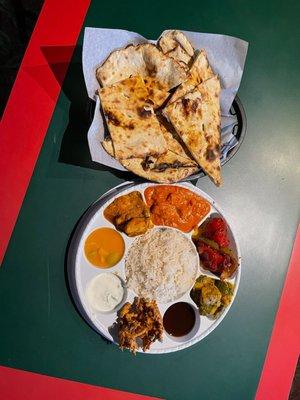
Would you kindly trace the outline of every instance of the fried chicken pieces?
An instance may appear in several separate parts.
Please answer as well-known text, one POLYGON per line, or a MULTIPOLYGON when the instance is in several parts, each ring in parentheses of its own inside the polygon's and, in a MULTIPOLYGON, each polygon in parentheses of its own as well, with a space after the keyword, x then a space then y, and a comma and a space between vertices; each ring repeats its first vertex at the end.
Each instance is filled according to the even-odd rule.
POLYGON ((133 303, 125 303, 120 311, 118 316, 119 338, 119 346, 122 350, 126 348, 135 354, 139 346, 139 341, 141 341, 143 351, 147 351, 156 340, 161 340, 163 332, 163 324, 161 315, 155 300, 148 300, 144 298, 135 297, 133 303))
POLYGON ((132 237, 146 233, 146 231, 152 227, 153 225, 150 218, 150 213, 149 209, 144 202, 141 193, 137 191, 134 191, 122 196, 117 198, 104 210, 104 214, 105 218, 115 225, 118 230, 125 233, 129 236, 132 237))

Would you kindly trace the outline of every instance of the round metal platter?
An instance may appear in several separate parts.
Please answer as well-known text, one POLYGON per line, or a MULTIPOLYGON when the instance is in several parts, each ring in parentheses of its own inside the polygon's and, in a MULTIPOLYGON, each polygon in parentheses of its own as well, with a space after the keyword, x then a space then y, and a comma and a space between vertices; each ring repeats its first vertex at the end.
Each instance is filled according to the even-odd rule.
MULTIPOLYGON (((238 151, 243 141, 246 134, 247 124, 245 111, 241 102, 238 96, 236 96, 233 102, 229 112, 234 119, 232 123, 231 134, 236 138, 237 144, 232 148, 228 152, 224 146, 221 147, 221 166, 225 165, 238 151)), ((94 116, 96 101, 89 100, 87 109, 88 117, 91 123, 92 123, 94 116)), ((206 175, 200 168, 199 171, 183 180, 186 181, 192 181, 202 177, 206 175)), ((143 181, 142 178, 132 174, 131 172, 124 171, 123 173, 126 178, 124 179, 132 179, 132 175, 136 181, 143 181)))
MULTIPOLYGON (((103 211, 115 198, 133 191, 140 191, 143 197, 144 190, 150 186, 155 186, 159 184, 149 183, 137 184, 133 182, 128 182, 112 189, 94 203, 90 207, 82 217, 76 227, 69 246, 67 264, 70 289, 78 310, 89 325, 108 340, 118 345, 116 327, 117 312, 126 301, 132 302, 136 294, 130 289, 126 289, 125 278, 125 261, 128 250, 136 237, 131 238, 120 232, 125 242, 125 253, 121 261, 112 268, 104 269, 94 267, 86 258, 84 252, 84 244, 87 237, 94 229, 101 227, 115 227, 103 216, 103 211), (112 313, 105 313, 95 312, 91 309, 86 297, 86 288, 91 279, 100 274, 107 272, 116 273, 121 279, 125 289, 125 295, 120 305, 112 313)), ((212 205, 209 213, 200 223, 212 215, 219 215, 225 220, 228 226, 228 233, 230 241, 230 246, 237 255, 240 264, 236 273, 229 281, 235 285, 234 294, 231 304, 215 319, 211 319, 205 316, 199 315, 196 305, 190 297, 190 291, 186 292, 183 296, 169 303, 158 303, 162 317, 170 305, 182 301, 189 303, 195 309, 196 319, 195 327, 185 338, 173 338, 164 332, 162 341, 156 341, 146 353, 157 354, 173 352, 186 348, 200 341, 215 329, 221 322, 228 312, 235 298, 239 285, 241 270, 241 257, 237 240, 221 208, 205 193, 198 188, 189 183, 179 183, 175 186, 184 187, 206 199, 212 205)), ((202 268, 199 261, 199 273, 218 279, 215 275, 202 268)), ((191 232, 185 235, 191 239, 191 232)))

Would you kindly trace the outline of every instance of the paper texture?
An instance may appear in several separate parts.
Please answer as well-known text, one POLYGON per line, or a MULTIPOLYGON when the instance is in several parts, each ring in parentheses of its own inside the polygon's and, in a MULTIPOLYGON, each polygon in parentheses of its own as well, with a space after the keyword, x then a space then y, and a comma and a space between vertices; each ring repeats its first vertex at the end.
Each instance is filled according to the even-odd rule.
MULTIPOLYGON (((111 52, 119 48, 132 44, 136 44, 155 41, 149 40, 134 32, 119 29, 91 28, 87 27, 84 34, 82 62, 84 77, 88 94, 90 98, 97 101, 93 121, 88 132, 88 141, 92 159, 94 161, 119 170, 125 170, 117 161, 108 155, 102 147, 101 142, 107 134, 105 126, 100 110, 100 102, 95 93, 99 86, 95 74, 97 67, 101 65, 111 52)), ((210 64, 214 72, 219 75, 221 83, 221 112, 222 116, 221 125, 221 138, 222 150, 226 148, 226 153, 237 144, 235 137, 231 134, 233 125, 236 118, 230 115, 229 110, 238 90, 241 81, 248 45, 248 43, 240 39, 224 35, 182 31, 188 38, 195 49, 205 49, 210 64)))

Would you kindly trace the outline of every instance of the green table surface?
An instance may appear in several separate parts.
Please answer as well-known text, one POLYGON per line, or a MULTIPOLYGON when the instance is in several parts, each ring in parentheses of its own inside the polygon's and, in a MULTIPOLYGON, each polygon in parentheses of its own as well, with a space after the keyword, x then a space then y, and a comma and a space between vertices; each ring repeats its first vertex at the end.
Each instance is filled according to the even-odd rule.
POLYGON ((0 342, 0 364, 84 382, 172 399, 252 399, 255 394, 288 264, 299 215, 299 164, 300 154, 299 127, 300 123, 299 102, 300 82, 299 77, 300 57, 299 48, 299 1, 194 1, 172 2, 168 1, 150 2, 142 0, 129 2, 105 2, 93 1, 87 14, 84 26, 122 28, 138 32, 146 37, 155 38, 165 29, 174 28, 232 35, 247 40, 250 44, 243 78, 239 94, 246 111, 248 127, 246 138, 238 153, 223 169, 224 185, 219 190, 206 178, 201 178, 199 186, 221 205, 232 224, 239 239, 242 255, 242 279, 237 297, 230 311, 220 326, 201 342, 185 350, 165 355, 129 354, 106 342, 84 322, 74 307, 67 289, 65 270, 66 247, 74 225, 88 206, 107 190, 127 179, 121 174, 117 175, 90 161, 86 136, 89 123, 87 116, 87 98, 81 67, 82 31, 37 164, 0 272, 0 307, 1 311, 0 342))

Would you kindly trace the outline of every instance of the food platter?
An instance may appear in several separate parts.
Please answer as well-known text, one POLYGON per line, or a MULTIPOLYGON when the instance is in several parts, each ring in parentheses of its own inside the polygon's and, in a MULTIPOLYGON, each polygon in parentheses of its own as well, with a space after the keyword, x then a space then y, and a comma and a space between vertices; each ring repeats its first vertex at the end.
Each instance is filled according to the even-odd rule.
MULTIPOLYGON (((131 303, 138 294, 132 287, 128 287, 128 268, 129 250, 133 249, 135 243, 142 238, 146 238, 148 233, 155 235, 158 231, 179 234, 187 240, 197 253, 196 247, 192 239, 192 231, 182 232, 175 228, 158 225, 152 226, 147 233, 134 237, 130 237, 123 232, 119 231, 124 241, 125 251, 121 260, 109 268, 99 268, 92 264, 87 257, 86 248, 87 239, 96 229, 105 227, 114 229, 114 225, 103 214, 116 199, 134 192, 140 192, 145 200, 145 191, 160 187, 167 186, 151 183, 137 184, 133 182, 128 182, 110 190, 105 194, 90 207, 80 220, 73 234, 68 251, 68 275, 71 292, 79 312, 90 326, 96 331, 111 342, 118 344, 118 327, 116 323, 119 314, 125 303, 131 303), (124 290, 121 302, 110 312, 96 311, 89 302, 87 292, 91 281, 96 277, 108 273, 114 274, 120 278, 124 290)), ((241 270, 240 261, 241 257, 237 239, 221 208, 216 204, 214 200, 198 188, 188 183, 179 183, 171 186, 179 189, 183 189, 204 199, 210 206, 207 215, 201 219, 198 225, 202 226, 204 221, 208 221, 212 218, 219 217, 226 222, 230 246, 238 261, 238 267, 227 281, 234 285, 230 304, 226 307, 214 318, 199 313, 198 306, 191 297, 191 290, 195 283, 195 279, 185 291, 175 298, 167 301, 157 301, 157 305, 162 318, 171 305, 183 302, 189 304, 194 311, 195 321, 191 331, 182 336, 175 336, 163 331, 161 341, 157 340, 153 343, 147 353, 156 354, 174 352, 188 347, 200 341, 215 329, 225 317, 235 298, 239 285, 241 270)), ((213 278, 218 284, 219 277, 203 268, 203 264, 197 256, 197 275, 213 278)), ((141 352, 140 346, 136 351, 141 352)))

